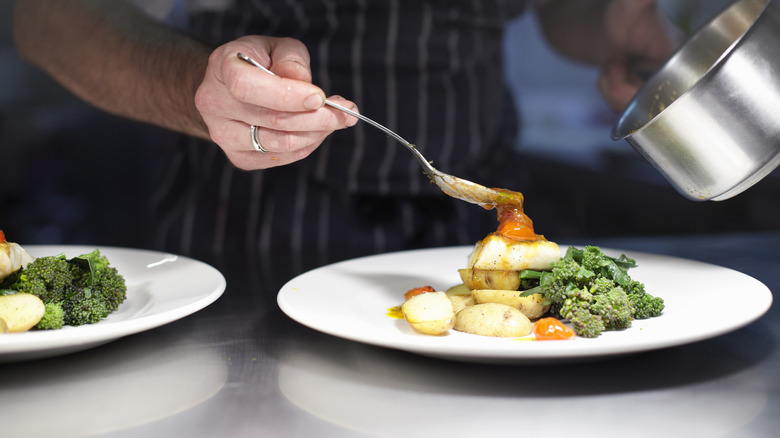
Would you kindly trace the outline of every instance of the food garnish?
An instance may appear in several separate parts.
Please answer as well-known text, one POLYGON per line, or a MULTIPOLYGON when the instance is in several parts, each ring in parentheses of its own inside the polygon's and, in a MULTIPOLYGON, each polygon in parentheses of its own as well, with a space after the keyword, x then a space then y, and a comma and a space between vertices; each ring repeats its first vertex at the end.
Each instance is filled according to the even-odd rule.
POLYGON ((404 295, 405 300, 407 300, 414 296, 424 293, 429 292, 434 292, 435 290, 432 286, 428 285, 428 286, 417 287, 409 290, 404 295))
POLYGON ((75 326, 99 322, 115 311, 125 299, 127 289, 124 278, 97 249, 92 252, 68 259, 64 254, 34 258, 30 257, 30 261, 4 277, 0 277, 0 301, 18 302, 22 297, 35 303, 27 307, 17 307, 18 311, 7 313, 3 317, 7 326, 11 317, 13 321, 35 319, 34 323, 22 331, 29 329, 59 329, 66 325, 75 326))
POLYGON ((607 256, 597 246, 587 246, 583 249, 570 247, 563 258, 554 264, 550 271, 537 271, 527 270, 520 273, 525 295, 542 294, 551 304, 550 315, 567 320, 578 335, 584 337, 596 337, 606 330, 618 330, 630 327, 633 320, 659 316, 664 308, 664 300, 646 292, 644 284, 631 278, 628 273, 629 269, 636 266, 636 261, 623 255, 617 258, 607 256))
POLYGON ((546 317, 538 320, 534 323, 533 332, 535 339, 540 340, 563 340, 574 339, 576 335, 575 331, 569 327, 565 325, 559 320, 553 317, 546 317))
MULTIPOLYGON (((634 320, 659 316, 664 308, 664 300, 646 292, 643 283, 633 280, 627 272, 637 263, 624 255, 617 257, 606 256, 597 246, 585 246, 582 250, 571 246, 563 257, 557 244, 536 233, 531 220, 523 211, 523 194, 501 189, 492 189, 501 196, 492 203, 479 204, 484 208, 497 210, 498 228, 476 244, 468 260, 468 266, 458 270, 463 283, 449 290, 459 289, 457 294, 447 294, 455 312, 453 329, 481 335, 514 337, 528 335, 533 329, 536 340, 570 339, 576 336, 588 338, 598 337, 603 331, 627 329, 634 320), (463 289, 470 293, 469 301, 464 299, 463 289), (510 324, 523 329, 509 329, 510 324)), ((436 291, 430 285, 408 291, 405 298, 436 291)))

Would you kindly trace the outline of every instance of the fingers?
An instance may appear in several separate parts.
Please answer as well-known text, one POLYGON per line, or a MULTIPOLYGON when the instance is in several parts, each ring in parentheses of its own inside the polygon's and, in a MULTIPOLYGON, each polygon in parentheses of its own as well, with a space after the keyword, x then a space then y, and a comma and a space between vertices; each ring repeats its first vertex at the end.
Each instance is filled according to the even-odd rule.
MULTIPOLYGON (((332 131, 346 128, 354 125, 358 120, 347 114, 325 106, 313 111, 303 111, 299 112, 278 110, 258 105, 254 105, 242 102, 231 101, 230 96, 216 95, 212 97, 220 102, 216 103, 224 108, 222 116, 230 119, 242 121, 249 125, 255 125, 270 129, 281 131, 332 131)), ((359 111, 354 103, 340 97, 332 97, 330 100, 354 111, 359 111)))
MULTIPOLYGON (((308 53, 303 45, 295 40, 254 36, 242 38, 222 46, 212 53, 205 76, 195 95, 195 104, 209 129, 210 138, 219 145, 234 164, 241 169, 263 168, 287 164, 306 157, 333 131, 353 126, 357 122, 356 118, 325 105, 325 96, 322 90, 311 83, 308 53), (270 74, 236 57, 240 51, 274 72, 270 74), (253 148, 250 135, 250 126, 257 126, 257 139, 267 153, 261 153, 253 148)), ((356 104, 334 95, 330 100, 356 112, 356 104)))
MULTIPOLYGON (((301 123, 306 126, 306 121, 294 121, 295 115, 274 116, 269 114, 276 123, 262 117, 257 118, 262 122, 252 123, 231 119, 218 119, 204 116, 210 131, 211 139, 223 149, 229 159, 236 167, 247 170, 265 168, 288 164, 306 157, 316 149, 334 129, 317 130, 309 129, 288 129, 301 123), (253 147, 250 132, 250 125, 255 125, 257 129, 256 139, 267 153, 260 153, 253 147), (278 123, 279 119, 285 122, 278 123), (276 129, 281 126, 285 129, 276 129)), ((315 112, 324 114, 326 118, 334 118, 342 121, 337 129, 343 129, 354 125, 358 120, 330 107, 325 107, 315 112)), ((355 111, 358 107, 343 99, 334 96, 333 100, 355 111)), ((316 125, 316 115, 312 115, 314 121, 311 126, 316 125)))
POLYGON ((232 96, 242 102, 279 111, 305 111, 317 109, 324 105, 325 93, 318 87, 311 83, 311 75, 308 63, 308 53, 299 41, 285 38, 270 38, 246 37, 221 47, 215 51, 217 59, 213 59, 212 63, 216 64, 215 79, 224 84, 232 96), (250 57, 273 72, 269 74, 243 61, 234 55, 244 49, 250 57))
POLYGON ((638 90, 642 83, 641 79, 627 69, 627 65, 624 60, 616 56, 612 56, 603 64, 598 81, 598 88, 603 98, 610 108, 618 112, 622 111, 628 104, 638 90))
POLYGON ((225 128, 213 134, 215 143, 220 144, 238 145, 237 147, 223 148, 228 159, 237 167, 244 170, 250 170, 267 168, 284 165, 306 158, 321 144, 330 132, 306 132, 293 134, 266 129, 258 129, 256 136, 257 141, 267 152, 262 154, 253 148, 249 125, 234 121, 221 125, 225 128))

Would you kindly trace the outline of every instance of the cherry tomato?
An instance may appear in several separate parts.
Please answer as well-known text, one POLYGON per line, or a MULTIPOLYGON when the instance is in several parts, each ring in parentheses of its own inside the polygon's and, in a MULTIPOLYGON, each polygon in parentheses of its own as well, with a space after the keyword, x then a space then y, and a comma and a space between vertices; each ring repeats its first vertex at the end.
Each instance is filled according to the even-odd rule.
POLYGON ((522 207, 513 205, 501 205, 497 207, 498 213, 499 226, 497 232, 500 235, 508 239, 519 241, 524 241, 535 240, 538 238, 533 229, 533 224, 529 217, 522 212, 522 207))
POLYGON ((423 293, 430 292, 435 292, 435 289, 431 286, 422 286, 424 287, 419 287, 411 289, 404 294, 405 299, 407 300, 412 297, 423 293))
POLYGON ((562 340, 573 339, 576 335, 572 329, 564 325, 562 322, 555 318, 551 317, 546 317, 535 322, 533 329, 534 334, 537 340, 562 340))
POLYGON ((508 239, 519 241, 535 240, 537 237, 532 228, 526 223, 519 221, 509 221, 499 224, 498 233, 508 239))

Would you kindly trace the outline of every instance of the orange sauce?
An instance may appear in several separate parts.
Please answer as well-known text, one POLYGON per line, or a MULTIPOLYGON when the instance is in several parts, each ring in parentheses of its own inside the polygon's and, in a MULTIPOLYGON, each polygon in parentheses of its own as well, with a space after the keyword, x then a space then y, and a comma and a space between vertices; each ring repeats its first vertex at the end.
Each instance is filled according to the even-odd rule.
POLYGON ((496 208, 499 225, 497 229, 496 234, 508 239, 516 241, 529 241, 546 240, 544 236, 536 234, 533 228, 533 223, 529 217, 525 214, 523 209, 524 197, 522 193, 498 188, 491 189, 500 192, 500 196, 497 197, 494 204, 483 204, 482 206, 487 209, 496 208))
POLYGON ((402 314, 401 306, 395 306, 388 309, 387 310, 386 316, 396 319, 404 319, 403 312, 402 314))

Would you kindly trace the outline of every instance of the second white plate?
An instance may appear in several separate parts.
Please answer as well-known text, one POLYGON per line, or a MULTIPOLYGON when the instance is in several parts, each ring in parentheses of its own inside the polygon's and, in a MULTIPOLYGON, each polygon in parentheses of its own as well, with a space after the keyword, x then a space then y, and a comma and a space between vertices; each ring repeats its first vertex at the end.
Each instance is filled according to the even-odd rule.
MULTIPOLYGON (((207 264, 190 258, 154 251, 109 247, 98 249, 124 277, 128 288, 127 297, 117 310, 99 323, 74 327, 65 327, 59 330, 35 331, 0 335, 0 363, 37 359, 65 354, 91 348, 125 336, 161 326, 201 310, 219 298, 226 288, 226 280, 219 271, 207 264)), ((82 246, 43 246, 31 245, 24 248, 35 257, 64 253, 68 258, 93 251, 96 247, 82 246)))

